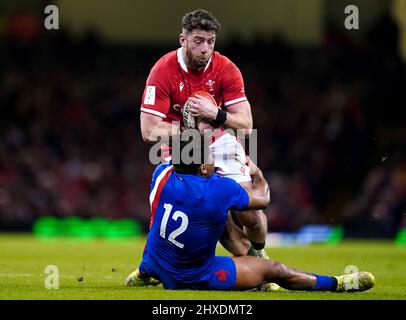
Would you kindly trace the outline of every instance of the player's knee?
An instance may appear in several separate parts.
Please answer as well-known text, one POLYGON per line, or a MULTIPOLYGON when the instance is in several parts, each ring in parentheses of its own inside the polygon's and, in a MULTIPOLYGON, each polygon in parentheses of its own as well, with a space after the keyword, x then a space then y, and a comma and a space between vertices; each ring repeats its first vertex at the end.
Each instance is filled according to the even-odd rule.
POLYGON ((273 263, 272 270, 277 273, 276 277, 282 279, 286 279, 288 276, 289 278, 289 271, 290 269, 284 264, 276 261, 272 261, 273 263))
POLYGON ((239 215, 239 218, 242 224, 246 227, 250 229, 261 229, 265 227, 266 227, 266 217, 262 211, 256 210, 258 211, 253 211, 245 212, 239 215))
POLYGON ((237 245, 234 243, 227 248, 227 249, 233 256, 237 257, 246 256, 249 251, 251 246, 250 243, 246 243, 242 242, 237 245))
POLYGON ((220 242, 224 248, 230 252, 233 256, 245 256, 249 250, 251 246, 250 242, 246 239, 237 239, 224 238, 220 239, 220 242))
POLYGON ((234 256, 240 257, 242 256, 246 256, 249 250, 249 247, 237 247, 239 248, 235 248, 234 252, 232 252, 234 256))

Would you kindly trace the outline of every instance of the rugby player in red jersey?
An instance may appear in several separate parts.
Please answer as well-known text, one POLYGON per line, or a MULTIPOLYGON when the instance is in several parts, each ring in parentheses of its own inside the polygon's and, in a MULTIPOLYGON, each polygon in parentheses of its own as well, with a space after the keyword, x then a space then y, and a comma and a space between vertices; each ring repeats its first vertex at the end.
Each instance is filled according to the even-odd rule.
MULTIPOLYGON (((189 110, 192 116, 198 118, 202 124, 206 123, 208 127, 220 127, 224 129, 245 130, 245 134, 249 135, 252 131, 253 123, 251 111, 251 107, 245 94, 243 78, 239 69, 231 60, 214 50, 217 33, 220 29, 220 25, 216 18, 205 10, 196 10, 185 15, 182 20, 182 32, 179 37, 181 47, 168 53, 158 60, 151 70, 147 80, 142 99, 141 112, 141 133, 145 142, 156 142, 159 136, 172 136, 179 133, 184 125, 183 121, 182 110, 187 101, 189 105, 189 110), (213 97, 213 101, 195 93, 201 91, 205 91, 213 97)), ((247 255, 256 255, 267 258, 264 248, 267 231, 267 220, 265 214, 260 209, 247 214, 232 213, 227 224, 227 230, 221 240, 222 245, 236 256, 247 255), (239 224, 244 229, 244 233, 234 224, 239 224)), ((216 164, 216 172, 220 174, 231 178, 243 185, 251 185, 251 180, 244 150, 233 134, 225 133, 218 136, 210 147, 211 152, 216 164)), ((163 157, 169 157, 169 152, 163 157)))

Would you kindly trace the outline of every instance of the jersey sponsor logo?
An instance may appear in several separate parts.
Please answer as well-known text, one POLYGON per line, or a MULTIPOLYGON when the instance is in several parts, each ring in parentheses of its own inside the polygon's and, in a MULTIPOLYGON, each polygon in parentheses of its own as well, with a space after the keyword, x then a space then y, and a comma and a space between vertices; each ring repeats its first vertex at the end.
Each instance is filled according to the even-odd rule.
POLYGON ((227 281, 227 277, 230 273, 229 271, 222 269, 219 270, 214 273, 217 277, 218 281, 223 282, 227 281))
POLYGON ((181 93, 184 87, 184 83, 182 81, 179 85, 179 89, 181 93))
POLYGON ((147 86, 146 92, 144 100, 144 105, 155 105, 156 87, 154 86, 147 86))

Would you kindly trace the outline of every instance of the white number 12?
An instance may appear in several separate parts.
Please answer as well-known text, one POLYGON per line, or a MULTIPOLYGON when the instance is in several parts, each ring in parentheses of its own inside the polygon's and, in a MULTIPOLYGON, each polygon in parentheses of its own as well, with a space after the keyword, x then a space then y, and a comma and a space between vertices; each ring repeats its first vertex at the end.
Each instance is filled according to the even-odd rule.
MULTIPOLYGON (((174 239, 181 234, 187 229, 188 225, 188 218, 186 214, 180 211, 175 211, 172 217, 172 219, 176 221, 180 218, 182 219, 180 227, 176 229, 169 235, 168 240, 174 244, 178 247, 182 249, 185 245, 174 239)), ((172 210, 173 206, 170 204, 165 203, 164 205, 165 211, 161 222, 160 231, 160 236, 164 238, 165 238, 166 234, 166 227, 168 222, 169 216, 172 210)))

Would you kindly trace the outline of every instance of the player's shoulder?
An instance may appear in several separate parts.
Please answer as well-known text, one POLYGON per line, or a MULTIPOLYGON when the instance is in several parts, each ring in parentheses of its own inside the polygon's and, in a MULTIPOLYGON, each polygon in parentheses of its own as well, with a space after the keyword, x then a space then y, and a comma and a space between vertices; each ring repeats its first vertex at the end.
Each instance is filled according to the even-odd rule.
POLYGON ((170 167, 172 167, 172 161, 167 161, 169 162, 165 162, 158 165, 155 170, 157 172, 161 172, 170 167))
POLYGON ((216 50, 213 54, 214 57, 213 57, 216 67, 219 69, 225 70, 231 67, 235 66, 235 64, 226 56, 217 51, 216 50))
POLYGON ((167 162, 159 164, 155 169, 153 173, 153 180, 160 175, 165 171, 169 171, 172 167, 172 165, 171 161, 169 162, 167 162))
POLYGON ((212 189, 214 193, 219 192, 225 193, 230 192, 231 192, 237 188, 238 190, 240 186, 235 180, 234 180, 230 178, 222 176, 218 175, 220 174, 214 173, 211 177, 210 181, 212 189))
POLYGON ((220 176, 217 174, 213 174, 211 181, 210 192, 207 196, 217 204, 218 208, 228 209, 237 204, 239 208, 246 207, 245 201, 247 202, 248 195, 245 191, 242 186, 232 179, 227 177, 220 176), (245 203, 242 206, 242 200, 245 203))
POLYGON ((158 61, 160 64, 167 65, 175 64, 176 66, 177 60, 177 50, 172 50, 174 51, 171 51, 162 56, 158 61))
POLYGON ((177 64, 177 51, 175 50, 167 53, 160 58, 154 65, 150 71, 161 72, 164 70, 171 70, 172 68, 176 68, 177 64))

